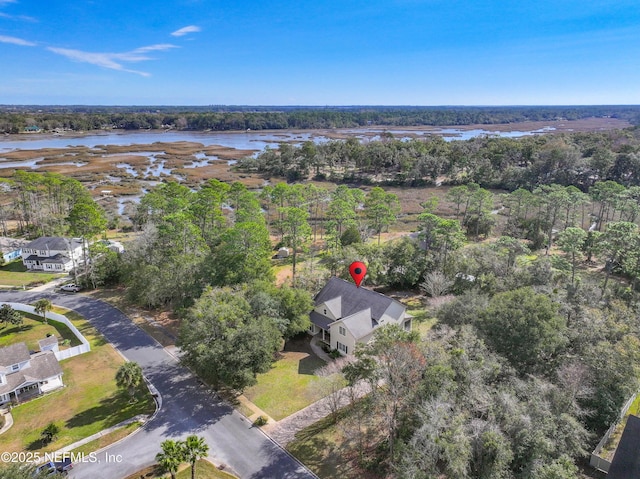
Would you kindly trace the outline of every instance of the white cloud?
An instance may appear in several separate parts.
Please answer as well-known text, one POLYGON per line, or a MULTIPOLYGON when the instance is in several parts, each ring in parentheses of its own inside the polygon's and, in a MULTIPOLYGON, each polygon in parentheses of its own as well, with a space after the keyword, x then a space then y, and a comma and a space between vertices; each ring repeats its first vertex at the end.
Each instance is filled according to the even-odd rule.
POLYGON ((91 64, 105 68, 126 72, 138 74, 144 76, 151 76, 146 72, 125 68, 123 63, 135 63, 153 59, 145 53, 149 52, 156 51, 163 51, 178 47, 170 44, 157 44, 138 48, 129 52, 117 53, 102 53, 86 52, 78 50, 53 47, 46 47, 49 51, 66 57, 71 60, 91 64))
POLYGON ((24 15, 12 15, 2 12, 0 12, 0 17, 12 20, 17 20, 29 22, 33 23, 37 23, 38 21, 36 18, 24 15))
POLYGON ((0 35, 0 42, 4 43, 8 43, 23 46, 36 46, 36 43, 15 37, 7 36, 0 35))
POLYGON ((171 33, 172 36, 180 37, 186 35, 190 33, 200 32, 201 28, 197 26, 193 25, 191 25, 179 29, 171 33))

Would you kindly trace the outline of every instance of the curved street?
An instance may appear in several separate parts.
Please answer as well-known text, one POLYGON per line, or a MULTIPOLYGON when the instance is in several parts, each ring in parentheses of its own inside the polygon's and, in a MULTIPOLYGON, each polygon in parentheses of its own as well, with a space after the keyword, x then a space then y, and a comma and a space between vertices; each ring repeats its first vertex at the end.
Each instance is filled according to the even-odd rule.
POLYGON ((120 479, 154 463, 155 456, 160 450, 160 443, 166 439, 183 439, 192 434, 204 437, 210 448, 210 459, 217 464, 224 464, 242 479, 272 478, 276 479, 299 478, 316 478, 314 474, 275 443, 258 428, 253 428, 247 419, 200 385, 195 377, 148 335, 119 310, 101 301, 80 295, 70 295, 45 292, 24 292, 0 291, 0 301, 31 303, 43 297, 49 298, 53 303, 76 311, 88 319, 128 360, 139 363, 146 376, 162 395, 162 407, 158 414, 135 434, 101 452, 98 456, 99 462, 88 462, 76 464, 68 477, 75 479, 120 479))

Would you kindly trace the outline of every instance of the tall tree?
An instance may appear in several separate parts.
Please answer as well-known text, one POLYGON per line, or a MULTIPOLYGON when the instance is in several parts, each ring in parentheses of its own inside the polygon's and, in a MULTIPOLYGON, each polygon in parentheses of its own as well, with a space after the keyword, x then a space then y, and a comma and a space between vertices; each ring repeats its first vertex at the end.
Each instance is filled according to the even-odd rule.
POLYGON ((162 442, 161 445, 162 452, 158 453, 155 458, 163 472, 166 472, 170 474, 172 479, 176 479, 176 474, 181 463, 185 462, 185 452, 182 442, 168 439, 162 442))
MULTIPOLYGON (((107 228, 107 219, 101 207, 93 201, 83 201, 76 203, 70 212, 67 220, 69 224, 71 234, 82 238, 83 258, 84 262, 83 271, 87 274, 91 259, 87 254, 88 252, 87 243, 107 228)), ((94 281, 93 288, 96 286, 94 281)))
POLYGON ((561 232, 557 242, 560 249, 565 253, 570 256, 572 266, 571 283, 573 286, 575 282, 575 272, 578 258, 582 253, 587 236, 587 232, 580 228, 570 227, 561 232))
POLYGON ((281 336, 275 321, 270 318, 255 318, 249 303, 239 291, 228 289, 211 289, 206 291, 187 312, 181 328, 179 342, 183 352, 182 361, 194 370, 197 374, 217 388, 223 384, 234 389, 241 390, 255 383, 256 374, 268 371, 279 345, 281 336))
POLYGON ((297 258, 297 254, 299 249, 307 245, 311 237, 311 228, 308 223, 308 212, 298 207, 285 207, 282 212, 281 226, 283 234, 283 240, 287 246, 292 247, 292 284, 295 286, 297 258))
POLYGON ((388 227, 397 220, 397 216, 401 209, 397 195, 385 192, 382 188, 376 186, 366 195, 364 205, 364 213, 372 230, 378 235, 378 244, 380 244, 381 234, 382 230, 388 227))
POLYGON ((522 288, 515 290, 497 294, 491 300, 488 307, 481 315, 478 327, 485 335, 493 349, 507 358, 514 367, 522 374, 534 372, 538 370, 558 352, 559 348, 565 344, 565 320, 557 314, 558 305, 552 302, 548 296, 536 293, 530 288, 522 288))
POLYGON ((22 315, 8 304, 3 304, 0 308, 0 323, 4 325, 5 324, 20 325, 24 322, 23 321, 22 315))
POLYGON ((127 390, 130 396, 131 402, 135 401, 135 395, 136 391, 144 381, 141 366, 137 363, 128 361, 120 366, 116 373, 116 383, 119 388, 127 390))
POLYGON ((612 272, 615 266, 623 263, 626 257, 635 244, 635 239, 638 234, 638 224, 627 222, 609 222, 602 236, 602 240, 596 247, 600 254, 603 254, 605 261, 605 270, 606 274, 602 294, 604 295, 612 272))
POLYGON ((42 315, 44 323, 47 324, 47 320, 46 313, 52 310, 52 305, 51 301, 45 298, 42 298, 33 303, 35 312, 42 315))
POLYGON ((195 479, 196 475, 196 462, 200 459, 207 456, 209 448, 204 439, 195 435, 191 435, 186 438, 183 446, 184 456, 191 466, 191 479, 195 479))

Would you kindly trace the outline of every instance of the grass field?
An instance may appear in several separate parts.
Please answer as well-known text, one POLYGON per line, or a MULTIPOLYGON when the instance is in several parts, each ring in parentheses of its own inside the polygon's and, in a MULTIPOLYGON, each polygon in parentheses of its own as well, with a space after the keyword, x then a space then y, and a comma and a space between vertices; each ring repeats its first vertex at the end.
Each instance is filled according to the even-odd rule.
POLYGON ((0 287, 4 286, 15 287, 32 286, 45 283, 50 281, 53 279, 66 275, 67 274, 53 274, 41 272, 28 272, 20 260, 12 262, 0 267, 0 287))
MULTIPOLYGON (((47 334, 53 334, 63 341, 68 340, 68 346, 72 347, 81 344, 78 339, 65 324, 56 321, 48 320, 48 324, 43 323, 42 317, 22 312, 24 323, 20 326, 7 325, 0 329, 0 347, 2 347, 19 342, 25 342, 29 350, 35 351, 39 350, 38 341, 46 338, 47 334)), ((64 350, 64 345, 59 348, 64 350)))
MULTIPOLYGON (((62 361, 64 388, 12 408, 14 424, 10 430, 0 436, 0 451, 52 451, 63 447, 139 414, 151 414, 154 410, 154 403, 148 391, 138 393, 138 402, 129 403, 129 397, 121 392, 115 384, 115 373, 124 360, 98 333, 89 322, 75 313, 55 308, 55 312, 63 312, 89 341, 91 345, 91 352, 62 361), (40 440, 40 432, 51 422, 55 422, 61 430, 56 440, 44 448, 40 440)), ((16 340, 21 340, 17 334, 16 340)))
MULTIPOLYGON (((196 464, 196 479, 230 479, 237 478, 233 475, 220 470, 208 461, 200 459, 196 464)), ((124 479, 153 479, 168 478, 171 476, 167 473, 161 473, 157 466, 151 466, 129 476, 124 479)), ((176 475, 177 479, 191 479, 191 470, 190 465, 184 464, 176 475)))
POLYGON ((269 372, 258 375, 258 383, 245 391, 245 396, 274 419, 279 420, 292 414, 316 401, 322 397, 320 390, 314 390, 313 384, 321 379, 314 375, 314 371, 325 365, 324 361, 314 355, 309 346, 309 339, 305 337, 287 343, 281 357, 274 364, 269 372))

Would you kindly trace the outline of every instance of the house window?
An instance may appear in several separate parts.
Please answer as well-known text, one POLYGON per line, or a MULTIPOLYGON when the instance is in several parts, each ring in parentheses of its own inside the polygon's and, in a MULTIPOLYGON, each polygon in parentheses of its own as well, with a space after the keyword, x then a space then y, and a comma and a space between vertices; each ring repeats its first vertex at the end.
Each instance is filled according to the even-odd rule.
POLYGON ((12 365, 12 371, 18 371, 19 369, 19 364, 16 364, 12 365))
POLYGON ((327 313, 327 310, 326 309, 322 310, 325 312, 323 313, 326 317, 327 313))
POLYGON ((346 334, 346 329, 344 327, 340 326, 339 329, 339 334, 343 336, 347 335, 346 334))
POLYGON ((346 354, 348 354, 348 347, 339 342, 337 342, 337 349, 342 352, 346 354))
POLYGON ((411 331, 411 320, 406 320, 404 323, 404 330, 407 331, 411 331))

